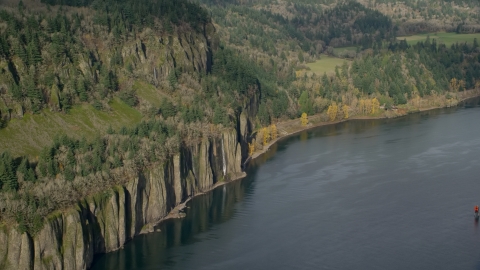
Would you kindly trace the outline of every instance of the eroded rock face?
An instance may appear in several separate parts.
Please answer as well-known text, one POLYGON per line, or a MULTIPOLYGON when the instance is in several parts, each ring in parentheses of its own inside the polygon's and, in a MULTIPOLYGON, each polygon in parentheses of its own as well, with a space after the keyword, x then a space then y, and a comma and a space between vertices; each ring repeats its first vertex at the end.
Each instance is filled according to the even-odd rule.
POLYGON ((132 176, 132 180, 123 186, 117 186, 94 196, 85 199, 68 211, 55 213, 46 218, 43 228, 33 237, 25 233, 21 234, 14 228, 0 227, 0 269, 87 269, 91 264, 95 254, 113 251, 121 247, 134 236, 144 232, 148 232, 178 204, 185 201, 188 197, 208 190, 219 181, 227 181, 241 175, 242 150, 236 130, 228 130, 215 139, 204 139, 197 145, 181 151, 162 164, 132 176))
POLYGON ((79 206, 75 209, 71 210, 68 214, 64 216, 64 230, 62 242, 63 258, 63 269, 85 269, 87 266, 87 262, 91 262, 93 258, 92 234, 86 222, 87 220, 82 214, 83 212, 79 206))
POLYGON ((238 177, 238 174, 242 172, 241 168, 242 160, 242 153, 241 146, 237 139, 237 133, 229 131, 223 133, 222 136, 224 147, 225 149, 229 149, 229 151, 225 151, 226 161, 227 175, 230 175, 228 180, 238 177))
POLYGON ((198 182, 196 189, 201 192, 206 190, 214 184, 213 179, 213 175, 212 166, 210 165, 209 158, 210 154, 211 142, 205 139, 201 143, 198 155, 198 157, 194 157, 194 159, 198 159, 199 173, 198 172, 197 184, 198 182))
POLYGON ((16 229, 12 229, 0 228, 0 268, 5 269, 32 269, 33 265, 33 261, 32 260, 33 256, 32 252, 33 248, 31 240, 26 233, 20 234, 16 229))
POLYGON ((180 67, 186 72, 207 72, 211 67, 212 50, 210 44, 212 39, 211 35, 191 32, 180 32, 167 36, 159 36, 153 32, 147 30, 138 36, 141 36, 133 41, 126 43, 121 50, 122 57, 125 63, 132 66, 133 72, 138 77, 155 84, 166 80, 167 76, 177 68, 180 67))
POLYGON ((63 258, 61 252, 62 243, 61 243, 63 234, 65 231, 63 227, 63 217, 64 216, 61 215, 48 219, 43 228, 37 235, 34 239, 34 269, 63 269, 63 258))

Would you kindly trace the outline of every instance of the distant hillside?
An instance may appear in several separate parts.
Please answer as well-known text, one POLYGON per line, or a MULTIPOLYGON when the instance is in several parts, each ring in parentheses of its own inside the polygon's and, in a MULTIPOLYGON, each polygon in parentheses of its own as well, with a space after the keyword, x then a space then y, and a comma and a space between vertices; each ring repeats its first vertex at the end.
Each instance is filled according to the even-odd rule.
POLYGON ((403 35, 424 32, 449 31, 456 31, 465 33, 480 32, 480 7, 477 0, 445 0, 439 1, 435 0, 419 1, 415 1, 411 0, 403 1, 383 0, 375 1, 362 0, 361 3, 368 7, 375 9, 390 17, 394 22, 400 26, 399 34, 403 35))
POLYGON ((477 1, 438 1, 434 0, 424 1, 334 1, 330 0, 274 1, 270 0, 252 1, 230 0, 226 1, 206 0, 198 0, 206 7, 212 11, 213 21, 217 24, 220 35, 231 44, 253 52, 267 62, 269 57, 282 54, 292 60, 292 51, 296 56, 298 49, 314 57, 323 52, 333 53, 328 47, 356 46, 362 48, 372 47, 396 36, 426 32, 444 31, 475 32, 480 32, 480 8, 477 1), (274 42, 279 39, 285 42, 274 42))

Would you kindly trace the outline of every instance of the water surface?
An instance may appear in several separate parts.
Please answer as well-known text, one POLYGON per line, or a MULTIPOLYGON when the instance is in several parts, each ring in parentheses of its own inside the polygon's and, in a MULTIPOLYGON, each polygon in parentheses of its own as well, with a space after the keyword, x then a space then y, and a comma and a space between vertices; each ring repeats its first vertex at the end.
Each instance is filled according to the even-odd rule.
POLYGON ((248 177, 219 188, 208 194, 195 198, 188 204, 187 217, 181 220, 170 220, 160 225, 161 232, 138 236, 121 250, 101 256, 94 262, 93 269, 480 269, 480 230, 473 218, 473 206, 480 203, 480 109, 475 101, 464 107, 420 113, 397 119, 383 120, 353 121, 315 129, 284 140, 252 164, 247 171, 248 177))

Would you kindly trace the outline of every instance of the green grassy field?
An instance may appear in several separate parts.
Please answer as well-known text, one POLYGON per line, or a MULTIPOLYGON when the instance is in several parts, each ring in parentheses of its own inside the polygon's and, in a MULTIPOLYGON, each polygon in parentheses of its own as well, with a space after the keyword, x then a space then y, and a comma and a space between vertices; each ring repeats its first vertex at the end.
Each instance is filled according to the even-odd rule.
POLYGON ((112 111, 100 111, 87 104, 73 107, 67 114, 61 113, 54 113, 47 109, 38 114, 32 115, 26 113, 22 119, 14 119, 7 123, 7 127, 0 129, 0 153, 6 150, 15 156, 26 155, 33 157, 37 156, 42 148, 52 143, 53 139, 56 135, 63 134, 79 139, 83 136, 91 139, 97 134, 105 133, 109 125, 117 129, 123 126, 132 126, 140 121, 142 116, 138 111, 130 107, 119 100, 113 99, 109 105, 112 111))
POLYGON ((463 42, 472 43, 476 37, 479 43, 480 41, 480 33, 470 34, 466 34, 448 33, 442 32, 440 33, 433 33, 414 35, 413 36, 397 37, 398 40, 406 40, 408 44, 413 45, 420 41, 426 40, 427 36, 430 36, 430 39, 436 39, 438 43, 443 43, 447 46, 451 46, 452 44, 459 43, 465 43, 463 42))
POLYGON ((134 82, 132 89, 136 91, 138 97, 149 103, 154 106, 158 107, 161 103, 162 99, 162 94, 152 85, 138 80, 134 82))
POLYGON ((342 66, 343 62, 348 60, 329 56, 325 55, 321 55, 320 59, 312 63, 308 63, 307 66, 311 69, 309 70, 301 70, 297 72, 297 76, 302 76, 306 71, 307 75, 310 75, 314 73, 321 76, 325 73, 329 74, 333 74, 336 66, 342 66))

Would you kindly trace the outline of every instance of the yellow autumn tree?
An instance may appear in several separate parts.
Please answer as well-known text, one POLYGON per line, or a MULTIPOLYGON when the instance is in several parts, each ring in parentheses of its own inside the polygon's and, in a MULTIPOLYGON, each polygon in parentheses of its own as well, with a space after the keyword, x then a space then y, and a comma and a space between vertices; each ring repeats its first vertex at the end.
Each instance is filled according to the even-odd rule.
POLYGON ((255 145, 252 141, 252 143, 248 143, 249 154, 250 156, 253 155, 254 151, 255 153, 255 145))
POLYGON ((321 92, 321 86, 319 82, 315 82, 313 85, 313 90, 314 88, 316 92, 319 96, 321 92))
POLYGON ((308 117, 306 113, 304 113, 306 112, 302 113, 301 118, 301 124, 302 126, 306 126, 308 123, 308 117))
POLYGON ((277 128, 275 124, 272 124, 270 127, 270 131, 271 139, 274 140, 277 138, 277 128))
POLYGON ((267 145, 270 139, 270 132, 268 127, 264 127, 262 130, 263 134, 263 145, 267 145))
POLYGON ((364 114, 370 114, 372 111, 372 100, 370 99, 366 99, 364 103, 364 114))
POLYGON ((365 114, 364 113, 365 100, 363 99, 359 99, 358 104, 359 113, 361 114, 365 114))
POLYGON ((344 114, 344 119, 348 119, 349 118, 349 114, 348 109, 349 111, 349 106, 345 104, 342 106, 343 116, 344 114))
POLYGON ((332 103, 329 107, 327 111, 327 115, 329 116, 330 121, 334 121, 336 118, 338 111, 338 107, 335 102, 333 103, 332 103))
POLYGON ((380 104, 377 98, 373 98, 371 101, 371 114, 374 114, 378 112, 379 110, 380 104))

